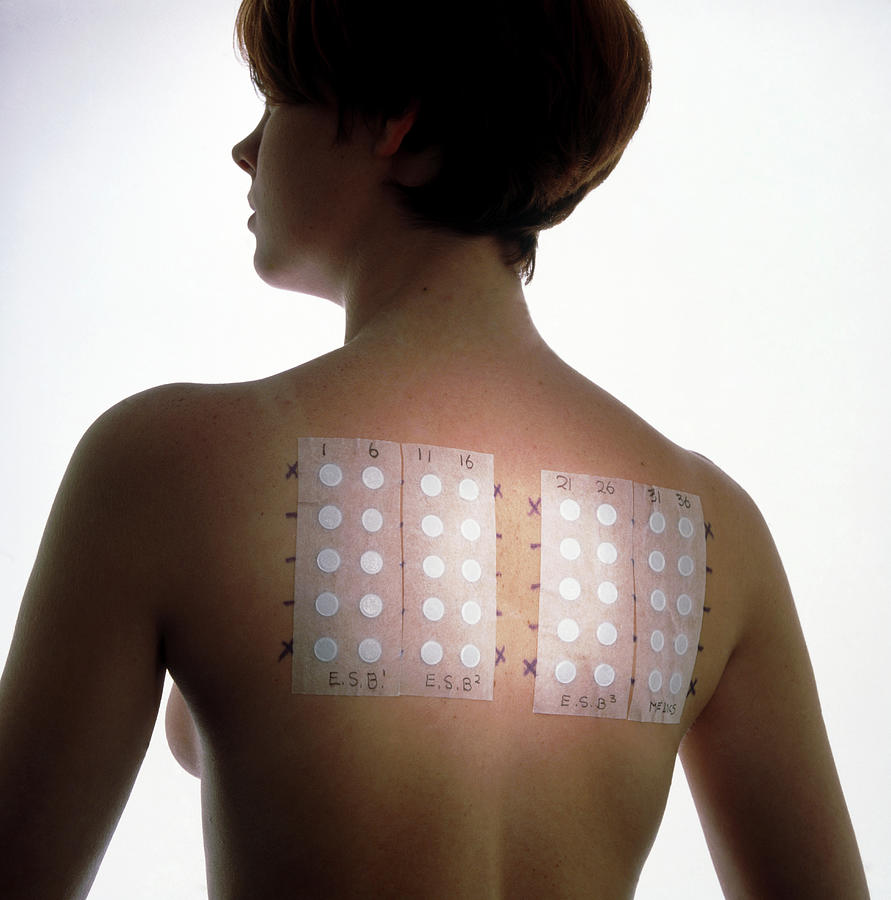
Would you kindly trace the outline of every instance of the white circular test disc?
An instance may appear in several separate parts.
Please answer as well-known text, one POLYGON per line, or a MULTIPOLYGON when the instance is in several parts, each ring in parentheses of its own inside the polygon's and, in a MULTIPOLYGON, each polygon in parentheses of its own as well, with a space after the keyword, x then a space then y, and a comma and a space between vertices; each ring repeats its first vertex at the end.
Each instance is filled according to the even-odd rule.
POLYGON ((579 519, 581 511, 579 504, 574 499, 566 499, 561 502, 559 509, 561 517, 567 521, 576 521, 579 519))
POLYGON ((467 559, 462 564, 462 574, 465 580, 471 583, 475 583, 480 580, 482 574, 482 570, 479 562, 473 559, 467 559))
POLYGON ((555 670, 555 676, 558 682, 562 684, 570 684, 576 677, 577 672, 575 666, 570 660, 563 660, 556 665, 555 670))
POLYGON ((602 503, 597 510, 597 517, 599 522, 605 526, 612 526, 617 521, 617 511, 610 503, 602 503))
POLYGON ((318 475, 319 479, 325 486, 334 487, 340 484, 343 478, 343 473, 340 467, 333 463, 326 463, 320 469, 318 475))
POLYGON ((444 617, 445 608, 443 603, 438 597, 429 597, 424 602, 422 606, 422 612, 426 619, 434 622, 439 621, 444 617))
POLYGON ((692 599, 686 594, 681 594, 677 599, 677 608, 680 615, 685 616, 689 615, 692 611, 692 599))
POLYGON ((602 687, 607 687, 614 683, 615 677, 615 671, 613 667, 607 664, 601 664, 596 667, 594 674, 594 678, 597 684, 602 687))
POLYGON ((652 649, 656 652, 661 652, 664 646, 664 635, 660 630, 656 630, 651 633, 650 644, 652 649))
POLYGON ((659 589, 655 589, 651 594, 650 601, 654 610, 659 611, 663 611, 666 606, 666 597, 663 591, 659 589))
POLYGON ((320 570, 326 573, 330 574, 338 570, 341 564, 341 559, 337 551, 332 548, 327 548, 320 551, 317 557, 317 565, 320 570))
POLYGON ((463 604, 461 612, 462 618, 468 625, 475 625, 481 620, 482 614, 482 610, 479 604, 474 601, 468 601, 463 604))
POLYGON ((331 505, 326 505, 319 510, 318 517, 319 524, 327 530, 333 530, 339 527, 342 522, 342 513, 338 507, 331 505))
POLYGON ((376 639, 370 638, 366 638, 359 643, 358 648, 358 655, 363 661, 370 664, 379 660, 382 654, 382 648, 380 644, 376 639))
POLYGON ((460 651, 460 657, 464 666, 468 668, 474 668, 479 664, 481 657, 480 651, 474 644, 465 644, 460 651))
POLYGON ((361 521, 364 529, 370 533, 375 533, 381 529, 383 525, 383 516, 379 510, 375 508, 368 508, 362 513, 361 521))
POLYGON ((459 485, 459 496, 463 499, 469 501, 476 501, 479 495, 479 486, 474 480, 467 478, 461 481, 459 485))
POLYGON ((425 573, 429 578, 438 578, 442 576, 445 570, 445 563, 440 557, 433 555, 429 555, 423 561, 422 566, 425 573))
POLYGON ((424 663, 428 665, 436 665, 442 660, 443 654, 443 648, 438 642, 430 640, 423 644, 420 651, 421 658, 424 663))
POLYGON ((557 627, 557 634, 559 639, 564 642, 569 643, 573 642, 579 637, 580 631, 580 627, 576 621, 569 618, 560 621, 557 627))
POLYGON ((579 542, 574 538, 564 538, 560 544, 560 553, 563 558, 570 561, 577 560, 581 554, 581 547, 579 542))
POLYGON ((597 549, 597 555, 599 560, 606 565, 610 565, 616 562, 618 556, 618 552, 614 544, 610 542, 602 542, 597 549))
POLYGON ((431 514, 423 517, 421 524, 421 528, 425 535, 432 538, 438 537, 442 535, 444 528, 442 520, 436 515, 431 514))
POLYGON ((315 608, 319 614, 328 617, 335 615, 339 608, 339 599, 335 594, 326 591, 319 594, 315 602, 315 608))
POLYGON ((439 496, 442 491, 442 482, 436 475, 429 473, 423 476, 420 481, 420 486, 422 491, 426 496, 433 497, 439 496))
POLYGON ((678 570, 681 575, 685 577, 692 575, 695 567, 694 561, 690 556, 684 555, 678 559, 678 570))
POLYGON ((375 575, 379 573, 383 567, 383 559, 379 552, 370 550, 363 553, 360 559, 360 567, 366 574, 375 575))
POLYGON ((599 642, 606 646, 610 646, 616 643, 618 636, 617 628, 610 622, 603 622, 598 626, 596 634, 599 642))
POLYGON ((559 593, 564 600, 571 601, 577 600, 581 593, 581 586, 577 579, 566 577, 560 582, 559 589, 559 593))
POLYGON ((674 673, 671 677, 669 684, 669 689, 672 694, 676 695, 681 691, 683 684, 683 679, 681 673, 674 673))
POLYGON ((372 490, 376 490, 383 486, 384 482, 384 476, 382 471, 376 466, 367 466, 362 473, 362 480, 366 487, 372 490))
POLYGON ((336 658, 338 650, 337 644, 331 637, 322 637, 315 642, 314 647, 314 654, 319 661, 324 662, 330 662, 336 658))
POLYGON ((380 596, 369 593, 362 597, 359 603, 360 612, 367 618, 376 618, 381 614, 383 607, 383 602, 380 596))
POLYGON ((653 571, 658 573, 663 571, 665 567, 665 559, 663 554, 659 550, 654 550, 649 554, 648 561, 649 566, 653 571))
POLYGON ((606 604, 610 604, 615 603, 618 598, 618 591, 616 585, 608 581, 604 581, 598 587, 597 593, 600 601, 606 604))
POLYGON ((683 516, 678 520, 678 529, 681 536, 687 539, 693 536, 694 530, 694 526, 691 520, 687 517, 683 516))
POLYGON ((666 523, 664 515, 660 512, 657 511, 652 513, 649 520, 649 525, 650 529, 653 533, 660 534, 665 531, 666 523))
POLYGON ((481 528, 479 524, 476 520, 468 518, 463 521, 460 527, 461 535, 467 540, 472 542, 478 540, 481 534, 481 528))
POLYGON ((429 622, 438 622, 445 614, 445 604, 437 597, 428 597, 421 608, 421 610, 424 614, 424 618, 429 622))

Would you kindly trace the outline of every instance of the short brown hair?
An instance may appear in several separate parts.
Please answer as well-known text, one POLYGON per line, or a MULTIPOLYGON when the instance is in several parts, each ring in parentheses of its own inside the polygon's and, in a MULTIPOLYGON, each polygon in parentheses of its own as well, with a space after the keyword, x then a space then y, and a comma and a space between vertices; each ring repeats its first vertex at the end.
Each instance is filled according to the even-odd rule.
POLYGON ((585 195, 609 176, 641 121, 650 94, 650 56, 641 25, 625 0, 243 0, 236 19, 236 41, 258 90, 274 103, 333 102, 338 106, 342 138, 357 113, 371 122, 400 115, 416 104, 417 118, 405 141, 409 149, 437 148, 442 162, 437 175, 425 185, 399 188, 406 207, 419 222, 474 235, 493 235, 501 241, 506 260, 531 280, 539 231, 565 219, 585 195))

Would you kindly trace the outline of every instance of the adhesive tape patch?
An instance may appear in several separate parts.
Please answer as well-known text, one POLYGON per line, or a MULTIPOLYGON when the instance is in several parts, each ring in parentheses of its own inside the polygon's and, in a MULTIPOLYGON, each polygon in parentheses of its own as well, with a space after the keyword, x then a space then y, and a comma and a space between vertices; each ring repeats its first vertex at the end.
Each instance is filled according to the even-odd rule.
POLYGON ((495 562, 494 461, 490 454, 438 447, 362 439, 300 438, 298 442, 298 498, 292 689, 295 693, 395 696, 399 693, 468 699, 492 699, 495 655, 495 562))
POLYGON ((632 549, 632 482, 615 479, 543 471, 542 476, 542 515, 541 576, 537 675, 535 683, 534 711, 626 719, 630 696, 634 654, 632 549))
POLYGON ((534 698, 534 712, 672 723, 680 721, 696 657, 702 620, 705 589, 705 535, 700 498, 690 493, 597 476, 542 471, 542 545, 537 677, 534 698))
POLYGON ((369 440, 304 438, 298 440, 298 499, 292 690, 299 693, 395 695, 398 691, 401 648, 402 589, 400 524, 401 453, 400 444, 369 440))
POLYGON ((404 694, 492 699, 494 679, 496 605, 494 479, 493 455, 432 446, 407 444, 403 446, 403 499, 404 599, 402 678, 400 691, 404 694))
POLYGON ((700 498, 691 493, 634 483, 635 526, 634 531, 634 558, 646 562, 635 566, 637 652, 635 682, 628 717, 635 721, 676 723, 680 720, 696 660, 704 607, 706 554, 704 522, 700 498))

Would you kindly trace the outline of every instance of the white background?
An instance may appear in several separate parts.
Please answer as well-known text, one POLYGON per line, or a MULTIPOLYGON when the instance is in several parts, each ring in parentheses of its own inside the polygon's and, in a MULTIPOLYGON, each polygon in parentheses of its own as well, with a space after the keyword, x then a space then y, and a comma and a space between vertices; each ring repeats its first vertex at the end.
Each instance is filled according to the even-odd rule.
MULTIPOLYGON (((528 294, 534 319, 558 352, 677 442, 705 453, 750 491, 771 525, 795 591, 817 674, 828 728, 875 897, 891 896, 888 663, 891 635, 888 583, 889 327, 888 297, 891 130, 891 4, 886 0, 638 0, 655 61, 651 110, 621 166, 566 224, 542 238, 537 275, 528 294)), ((0 466, 0 649, 6 650, 21 595, 56 487, 78 437, 98 414, 128 394, 166 381, 243 381, 291 367, 339 344, 342 314, 331 304, 267 288, 252 272, 253 237, 246 231, 248 177, 230 161, 229 146, 253 126, 261 108, 230 46, 236 0, 79 0, 0 0, 0 466)), ((160 720, 154 741, 91 898, 190 898, 204 895, 198 783, 178 769, 166 749, 160 720)), ((639 898, 709 898, 720 894, 680 769, 661 831, 641 879, 639 898)))

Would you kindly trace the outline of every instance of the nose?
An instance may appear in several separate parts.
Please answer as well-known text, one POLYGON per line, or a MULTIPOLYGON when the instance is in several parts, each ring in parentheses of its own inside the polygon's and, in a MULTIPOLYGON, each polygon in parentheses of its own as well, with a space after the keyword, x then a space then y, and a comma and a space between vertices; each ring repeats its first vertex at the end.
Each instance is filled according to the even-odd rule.
POLYGON ((264 115, 252 132, 232 147, 232 156, 235 163, 253 177, 256 173, 257 155, 267 114, 264 115))
POLYGON ((253 135, 249 136, 236 143, 232 149, 232 158, 237 165, 253 177, 256 169, 256 149, 251 149, 250 142, 253 135))

